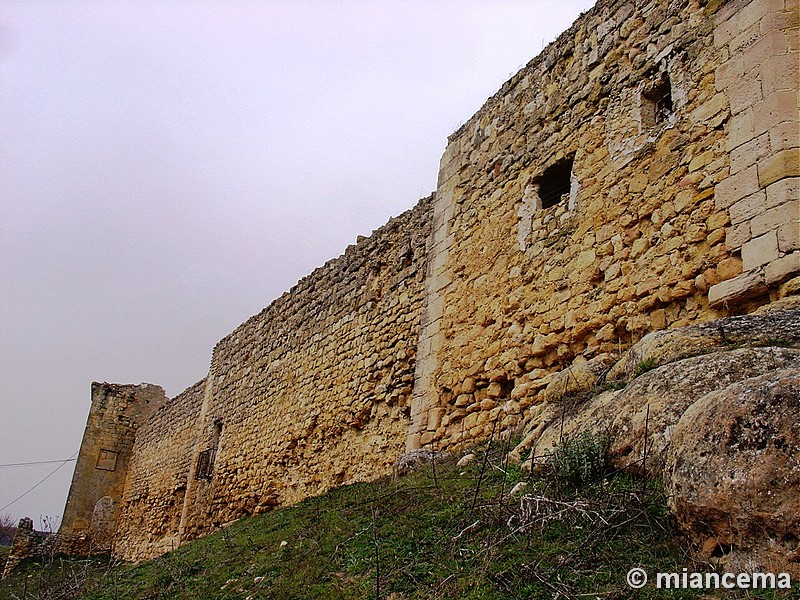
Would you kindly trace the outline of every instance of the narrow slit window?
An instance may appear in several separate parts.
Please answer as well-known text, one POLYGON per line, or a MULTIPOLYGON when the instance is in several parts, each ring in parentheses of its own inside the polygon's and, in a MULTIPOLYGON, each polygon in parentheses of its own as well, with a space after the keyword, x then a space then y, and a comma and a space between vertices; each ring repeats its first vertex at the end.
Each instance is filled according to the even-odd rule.
POLYGON ((574 160, 574 156, 570 156, 555 163, 546 169, 543 174, 538 180, 539 186, 539 196, 542 209, 551 208, 570 196, 572 181, 572 169, 574 160))
POLYGON ((214 428, 210 446, 199 453, 196 468, 196 478, 203 480, 210 480, 212 477, 220 439, 222 431, 222 422, 218 420, 214 422, 214 428))
POLYGON ((213 473, 213 466, 216 452, 215 448, 211 447, 199 452, 196 473, 196 478, 203 480, 210 480, 213 473))

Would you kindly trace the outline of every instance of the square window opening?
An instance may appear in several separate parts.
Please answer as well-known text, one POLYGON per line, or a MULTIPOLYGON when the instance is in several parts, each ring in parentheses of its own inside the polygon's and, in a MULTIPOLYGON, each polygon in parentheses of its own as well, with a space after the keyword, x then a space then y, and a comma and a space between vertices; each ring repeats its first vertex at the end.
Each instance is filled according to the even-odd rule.
POLYGON ((572 184, 572 171, 574 159, 574 154, 555 163, 546 169, 540 178, 538 178, 539 190, 539 197, 542 209, 550 208, 558 204, 570 196, 572 184))

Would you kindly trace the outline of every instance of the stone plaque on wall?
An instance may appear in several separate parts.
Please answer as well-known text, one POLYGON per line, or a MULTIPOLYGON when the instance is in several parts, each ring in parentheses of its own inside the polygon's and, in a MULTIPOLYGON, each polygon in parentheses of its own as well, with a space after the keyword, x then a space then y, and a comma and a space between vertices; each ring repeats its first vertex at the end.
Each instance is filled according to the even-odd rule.
POLYGON ((96 468, 101 470, 114 471, 116 467, 117 456, 118 454, 116 451, 104 449, 100 449, 96 465, 96 468))

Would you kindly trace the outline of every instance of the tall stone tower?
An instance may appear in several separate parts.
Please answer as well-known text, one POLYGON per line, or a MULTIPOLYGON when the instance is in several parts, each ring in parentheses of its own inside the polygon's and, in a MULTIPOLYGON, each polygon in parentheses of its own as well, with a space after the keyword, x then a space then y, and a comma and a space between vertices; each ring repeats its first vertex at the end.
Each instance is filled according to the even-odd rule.
POLYGON ((80 554, 102 553, 109 550, 115 529, 119 503, 122 498, 137 429, 168 400, 162 387, 150 384, 126 385, 92 382, 92 402, 59 533, 62 543, 69 546, 68 551, 80 554))

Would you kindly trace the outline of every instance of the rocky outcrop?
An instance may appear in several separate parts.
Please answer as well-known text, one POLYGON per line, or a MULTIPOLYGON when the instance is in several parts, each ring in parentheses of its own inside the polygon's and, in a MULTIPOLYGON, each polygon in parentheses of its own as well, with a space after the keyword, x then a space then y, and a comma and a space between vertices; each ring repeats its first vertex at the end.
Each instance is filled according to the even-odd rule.
POLYGON ((572 396, 590 391, 605 378, 611 365, 615 362, 611 355, 603 354, 585 362, 575 362, 568 368, 554 375, 542 393, 540 400, 547 402, 556 401, 567 396, 572 396))
POLYGON ((611 369, 608 374, 608 379, 630 381, 643 371, 687 357, 726 347, 731 348, 739 346, 772 345, 800 345, 800 309, 754 315, 737 316, 671 330, 656 331, 647 335, 630 349, 611 369))
MULTIPOLYGON (((782 310, 729 318, 675 330, 653 332, 634 345, 608 373, 624 378, 621 390, 617 381, 590 398, 578 395, 556 396, 539 393, 542 401, 527 423, 525 440, 514 450, 511 458, 525 459, 528 466, 547 457, 563 438, 587 431, 609 439, 609 458, 616 468, 663 477, 678 527, 689 536, 704 559, 726 556, 728 561, 745 560, 763 567, 798 574, 800 550, 800 368, 800 310, 782 310)), ((555 382, 567 377, 566 372, 553 378, 555 382)))
POLYGON ((763 566, 774 572, 793 572, 795 577, 800 576, 798 541, 800 537, 800 368, 776 371, 730 385, 700 398, 685 411, 675 428, 665 471, 666 492, 678 526, 698 544, 704 557, 725 556, 729 562, 742 562, 755 553, 763 566))
POLYGON ((800 349, 765 347, 716 352, 671 363, 644 373, 620 391, 609 391, 593 397, 561 421, 562 411, 570 411, 568 405, 551 411, 551 424, 543 430, 537 442, 537 454, 545 453, 558 444, 562 437, 587 430, 607 436, 610 441, 609 455, 615 467, 639 472, 645 470, 652 475, 659 475, 663 469, 666 452, 670 445, 673 429, 689 406, 708 393, 733 383, 777 369, 800 368, 800 349))
POLYGON ((396 461, 394 467, 394 472, 395 476, 401 476, 412 472, 419 469, 428 464, 442 461, 449 457, 447 453, 440 451, 433 451, 421 449, 408 452, 401 455, 396 461))

